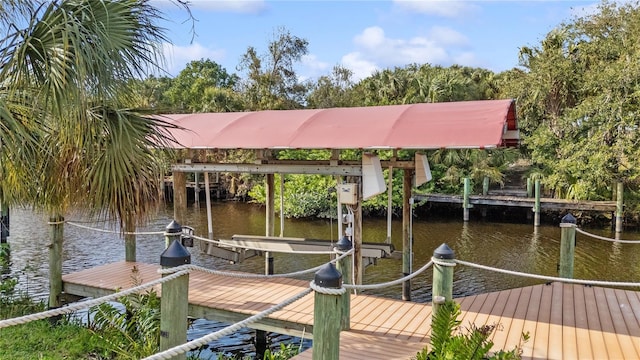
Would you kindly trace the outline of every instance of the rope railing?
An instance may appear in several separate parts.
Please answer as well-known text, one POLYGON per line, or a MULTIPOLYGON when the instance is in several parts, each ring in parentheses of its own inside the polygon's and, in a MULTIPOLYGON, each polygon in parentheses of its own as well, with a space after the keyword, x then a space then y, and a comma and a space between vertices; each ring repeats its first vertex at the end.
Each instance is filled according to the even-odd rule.
POLYGON ((176 356, 198 348, 220 338, 231 334, 242 328, 246 327, 254 323, 287 306, 309 294, 313 289, 308 288, 292 297, 287 299, 280 303, 271 307, 244 320, 236 323, 218 331, 209 334, 181 345, 174 347, 145 358, 144 360, 154 360, 171 359, 176 356))
POLYGON ((0 320, 0 329, 3 328, 27 323, 33 321, 49 318, 56 316, 69 314, 79 310, 81 310, 102 304, 103 303, 116 300, 121 297, 136 293, 179 277, 188 273, 186 270, 177 272, 165 277, 121 291, 102 297, 75 303, 62 307, 10 319, 0 320))
POLYGON ((581 234, 589 236, 596 239, 601 240, 620 243, 639 244, 640 244, 640 240, 627 240, 617 239, 601 236, 594 234, 588 232, 583 230, 578 227, 575 227, 576 231, 577 232, 581 234))
POLYGON ((223 271, 205 268, 200 266, 191 264, 181 265, 177 267, 163 269, 159 269, 158 273, 163 275, 170 274, 180 271, 193 271, 193 270, 215 275, 224 276, 247 279, 272 278, 292 277, 311 273, 317 271, 328 263, 335 263, 343 258, 352 254, 354 250, 352 249, 343 253, 335 259, 333 259, 321 265, 311 268, 294 272, 287 273, 266 275, 267 274, 255 274, 236 272, 223 271))
POLYGON ((129 235, 163 235, 165 231, 145 232, 119 232, 121 231, 103 229, 92 227, 74 222, 70 221, 64 221, 63 223, 76 227, 89 230, 106 233, 120 234, 129 235))
MULTIPOLYGON (((455 263, 465 266, 485 270, 511 275, 524 277, 547 281, 553 281, 576 284, 597 286, 620 287, 640 287, 640 283, 621 282, 617 282, 593 280, 579 279, 565 278, 533 274, 509 270, 492 267, 456 259, 454 259, 455 263)), ((450 266, 451 262, 443 262, 436 259, 431 260, 436 264, 446 266, 450 266)))
POLYGON ((434 261, 430 261, 411 274, 398 279, 387 282, 375 284, 355 285, 347 284, 343 284, 344 288, 349 289, 362 290, 379 289, 400 284, 413 278, 417 276, 433 265, 434 261))

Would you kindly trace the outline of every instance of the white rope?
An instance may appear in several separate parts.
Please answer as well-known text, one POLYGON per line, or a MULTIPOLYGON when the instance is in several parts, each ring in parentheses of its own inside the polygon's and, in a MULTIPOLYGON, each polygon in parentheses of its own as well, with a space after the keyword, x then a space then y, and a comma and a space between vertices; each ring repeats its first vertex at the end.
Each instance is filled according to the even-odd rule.
POLYGON ((447 261, 447 260, 435 258, 436 257, 432 257, 431 260, 434 264, 441 266, 450 267, 455 267, 456 265, 455 261, 452 259, 447 261))
POLYGON ((364 290, 373 289, 378 289, 400 284, 413 278, 423 272, 433 264, 433 259, 419 269, 413 273, 401 278, 391 281, 383 283, 362 285, 355 285, 345 284, 344 287, 348 289, 364 290))
POLYGON ((308 288, 300 293, 270 308, 239 322, 222 329, 186 343, 158 353, 143 359, 146 360, 152 360, 171 359, 174 357, 200 347, 213 341, 233 333, 240 329, 260 320, 300 299, 310 293, 311 293, 312 289, 308 288))
POLYGON ((582 234, 592 237, 596 239, 613 242, 623 243, 640 244, 640 240, 623 240, 610 238, 601 236, 587 232, 577 227, 576 226, 576 231, 582 234))
MULTIPOLYGON (((222 247, 234 247, 246 249, 250 250, 263 251, 283 253, 302 254, 333 254, 336 252, 332 250, 319 250, 315 251, 307 250, 280 249, 267 249, 263 247, 256 246, 252 246, 240 244, 234 244, 217 240, 213 240, 193 235, 191 237, 199 240, 216 244, 222 247)), ((301 244, 305 244, 302 241, 301 244)))
POLYGON ((525 277, 548 281, 555 281, 567 283, 589 285, 615 287, 640 287, 640 283, 618 282, 591 280, 578 279, 564 278, 532 274, 496 268, 455 259, 455 262, 461 265, 492 271, 505 274, 525 277))
POLYGON ((345 287, 337 288, 328 288, 320 286, 315 283, 315 281, 311 281, 310 284, 310 288, 319 293, 330 295, 341 295, 345 293, 346 292, 346 288, 345 287))
POLYGON ((159 274, 170 274, 179 271, 198 271, 215 275, 247 279, 272 278, 292 277, 315 272, 324 266, 328 263, 334 263, 353 253, 353 249, 342 254, 335 259, 321 265, 309 269, 288 273, 267 275, 263 274, 255 274, 236 272, 221 271, 205 268, 197 265, 187 264, 176 267, 157 270, 159 274))
POLYGON ((91 227, 68 221, 65 221, 65 223, 76 227, 94 231, 106 233, 120 234, 129 235, 163 235, 164 233, 163 231, 149 232, 123 232, 112 230, 102 229, 91 227))
POLYGON ((33 321, 71 313, 107 302, 117 300, 117 299, 149 288, 162 283, 172 280, 188 273, 187 271, 180 271, 168 276, 158 279, 149 282, 126 290, 117 292, 113 294, 98 298, 86 301, 71 304, 64 307, 53 309, 38 313, 32 314, 10 319, 0 320, 0 329, 11 326, 23 324, 33 321))

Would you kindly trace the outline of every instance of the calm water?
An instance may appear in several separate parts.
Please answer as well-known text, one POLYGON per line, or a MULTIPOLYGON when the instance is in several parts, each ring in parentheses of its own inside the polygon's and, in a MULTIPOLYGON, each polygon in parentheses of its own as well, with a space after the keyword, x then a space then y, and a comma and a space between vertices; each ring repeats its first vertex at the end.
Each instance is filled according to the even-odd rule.
MULTIPOLYGON (((413 221, 414 247, 414 269, 418 269, 430 259, 434 249, 446 242, 455 252, 458 259, 511 270, 556 276, 560 241, 560 228, 556 225, 542 226, 535 230, 531 224, 494 223, 473 219, 468 223, 462 223, 461 216, 452 220, 417 218, 413 221)), ((45 297, 47 290, 47 279, 49 230, 45 216, 26 209, 13 208, 11 215, 11 262, 10 273, 20 278, 22 288, 37 297, 45 297)), ((574 277, 586 279, 640 282, 640 244, 620 244, 596 240, 577 234, 574 277)), ((63 272, 66 273, 124 259, 124 241, 116 234, 97 232, 66 225, 65 233, 63 272)), ((215 202, 213 206, 214 237, 229 238, 234 234, 263 235, 265 226, 264 209, 253 205, 233 202, 215 202)), ((494 291, 536 284, 540 281, 489 272, 457 266, 454 277, 454 297, 494 291)), ((337 240, 337 223, 329 220, 287 220, 284 227, 284 236, 337 240)), ((262 273, 264 269, 264 257, 251 258, 240 264, 234 264, 202 254, 197 247, 191 248, 192 263, 212 268, 262 273)), ((282 273, 300 270, 327 262, 328 255, 299 255, 275 254, 275 273, 282 273)), ((402 276, 402 264, 400 260, 380 259, 377 265, 368 267, 365 272, 364 283, 377 283, 393 280, 402 276)), ((164 238, 160 235, 138 235, 138 261, 157 263, 164 248, 164 238)), ((253 349, 251 338, 253 332, 246 330, 212 344, 215 351, 251 353, 253 349)), ((383 242, 386 237, 386 219, 365 219, 363 225, 364 240, 368 242, 383 242)), ((431 300, 431 269, 412 281, 413 301, 426 302, 431 300)), ((206 210, 190 207, 185 224, 194 227, 197 235, 206 237, 207 229, 206 210)), ((168 208, 159 212, 150 223, 138 231, 163 231, 174 213, 168 208)), ((223 327, 221 323, 199 320, 190 334, 193 339, 223 327)), ((392 225, 392 241, 397 249, 402 249, 401 221, 397 218, 392 225)), ((366 293, 401 299, 401 285, 366 293)), ((611 230, 604 229, 586 229, 602 236, 614 237, 611 230)), ((113 225, 108 223, 88 223, 89 226, 113 230, 113 225)), ((622 239, 640 239, 638 232, 624 232, 622 239)), ((300 340, 274 335, 272 342, 300 340)), ((66 220, 80 222, 83 220, 69 216, 66 220)), ((278 220, 275 233, 280 233, 278 220)), ((309 346, 310 341, 304 341, 304 347, 309 346)))

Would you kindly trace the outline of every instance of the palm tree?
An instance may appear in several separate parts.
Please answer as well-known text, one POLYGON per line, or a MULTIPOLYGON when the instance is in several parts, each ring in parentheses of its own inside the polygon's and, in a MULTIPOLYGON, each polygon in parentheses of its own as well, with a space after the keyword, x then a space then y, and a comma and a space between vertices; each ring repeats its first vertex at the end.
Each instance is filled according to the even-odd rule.
POLYGON ((4 144, 0 156, 0 189, 12 189, 11 201, 31 204, 48 212, 52 226, 52 242, 50 246, 50 306, 60 306, 61 280, 62 220, 71 209, 85 209, 94 215, 119 219, 122 230, 129 231, 148 214, 157 198, 157 188, 160 169, 152 148, 169 140, 166 122, 148 118, 133 110, 123 108, 120 101, 130 79, 139 78, 162 63, 160 47, 165 39, 160 28, 154 23, 161 15, 144 0, 104 1, 81 0, 9 0, 0 4, 0 22, 4 35, 0 49, 0 115, 2 122, 0 133, 4 144))

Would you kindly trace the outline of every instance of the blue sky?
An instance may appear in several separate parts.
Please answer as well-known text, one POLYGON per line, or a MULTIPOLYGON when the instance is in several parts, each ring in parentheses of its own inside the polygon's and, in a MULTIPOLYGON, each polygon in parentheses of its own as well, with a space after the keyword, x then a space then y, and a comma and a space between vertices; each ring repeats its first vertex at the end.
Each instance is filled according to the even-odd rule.
POLYGON ((192 0, 190 7, 195 18, 195 38, 192 34, 187 12, 166 0, 152 0, 168 20, 160 24, 166 28, 171 44, 165 44, 165 53, 168 60, 167 69, 170 75, 177 75, 188 61, 208 58, 218 63, 231 73, 235 72, 241 57, 249 46, 254 46, 261 55, 278 28, 283 27, 294 35, 307 40, 309 53, 297 67, 298 75, 304 79, 329 74, 336 64, 352 69, 356 80, 366 77, 375 71, 415 63, 449 66, 455 64, 485 68, 498 72, 518 66, 518 51, 521 46, 537 46, 547 33, 562 23, 571 21, 574 16, 593 11, 598 1, 467 1, 429 0, 397 1, 393 0, 363 1, 346 1, 192 0))

